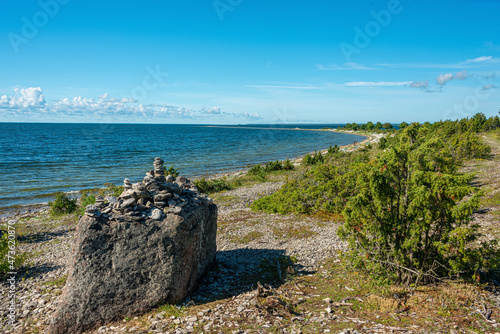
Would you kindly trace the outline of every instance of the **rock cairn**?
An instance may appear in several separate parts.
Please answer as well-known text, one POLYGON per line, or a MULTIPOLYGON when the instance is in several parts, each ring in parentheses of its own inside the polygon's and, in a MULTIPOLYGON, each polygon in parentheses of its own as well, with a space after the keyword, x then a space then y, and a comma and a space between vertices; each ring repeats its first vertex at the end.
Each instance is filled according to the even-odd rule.
POLYGON ((162 220, 169 214, 174 214, 179 215, 188 213, 194 208, 199 206, 203 203, 212 204, 212 200, 200 194, 190 180, 182 176, 175 178, 171 175, 165 176, 165 171, 164 162, 161 158, 157 157, 153 164, 154 170, 147 172, 142 182, 132 184, 128 178, 124 179, 124 190, 118 198, 109 195, 105 200, 102 196, 96 196, 96 204, 86 206, 86 214, 92 217, 103 217, 109 219, 123 219, 127 217, 150 218, 157 220, 162 220))
POLYGON ((217 208, 208 197, 199 193, 192 183, 184 177, 166 177, 161 157, 154 160, 154 170, 145 174, 144 181, 132 184, 128 179, 124 179, 124 190, 119 197, 97 197, 95 204, 87 206, 85 214, 80 218, 69 277, 58 305, 58 310, 48 333, 79 333, 95 328, 108 322, 143 313, 162 303, 179 302, 196 288, 201 278, 215 259, 217 208))

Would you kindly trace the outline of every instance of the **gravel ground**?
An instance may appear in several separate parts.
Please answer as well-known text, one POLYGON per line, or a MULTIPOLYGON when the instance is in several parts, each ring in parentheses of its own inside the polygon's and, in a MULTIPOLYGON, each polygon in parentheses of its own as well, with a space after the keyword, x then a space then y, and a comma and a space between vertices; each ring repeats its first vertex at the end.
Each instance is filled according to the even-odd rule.
MULTIPOLYGON (((246 277, 257 272, 264 260, 272 263, 281 257, 295 257, 298 261, 296 267, 304 274, 317 269, 317 265, 327 257, 334 256, 343 246, 336 235, 337 224, 333 222, 318 222, 318 220, 290 215, 284 216, 252 212, 248 207, 254 200, 262 196, 272 194, 282 186, 283 182, 267 182, 244 188, 240 188, 222 193, 219 201, 217 248, 217 264, 191 298, 198 301, 203 301, 237 296, 252 291, 252 287, 245 283, 246 277)), ((17 310, 17 326, 11 329, 7 323, 9 283, 4 281, 0 285, 2 321, 0 327, 2 333, 30 333, 43 332, 54 314, 69 266, 69 255, 76 232, 76 218, 68 217, 58 220, 48 218, 46 209, 35 213, 26 213, 3 219, 0 223, 5 224, 10 220, 15 220, 22 231, 34 231, 20 238, 19 252, 32 254, 28 261, 29 269, 18 274, 19 280, 16 284, 17 310)), ((107 329, 113 332, 126 332, 121 329, 107 329)))
MULTIPOLYGON (((217 300, 226 301, 212 309, 208 308, 199 312, 197 317, 165 317, 165 312, 160 312, 139 323, 132 321, 102 327, 94 333, 183 333, 204 331, 218 333, 221 328, 231 328, 231 318, 245 311, 251 320, 262 325, 263 331, 280 318, 267 319, 255 307, 258 300, 281 293, 275 291, 264 297, 255 288, 255 282, 247 279, 260 271, 263 263, 273 265, 283 259, 293 259, 298 275, 307 275, 318 270, 325 259, 335 257, 345 246, 336 235, 337 223, 322 219, 293 215, 276 215, 252 212, 248 207, 255 199, 274 193, 282 186, 284 182, 266 182, 217 194, 215 202, 219 205, 216 266, 209 273, 196 292, 184 302, 189 303, 202 303, 217 300)), ((17 303, 16 310, 17 324, 12 328, 7 322, 10 284, 6 281, 0 282, 0 333, 44 333, 54 314, 70 265, 69 261, 76 232, 76 218, 71 216, 55 219, 49 217, 46 209, 38 209, 33 212, 26 212, 0 218, 2 228, 10 221, 15 221, 23 235, 18 252, 28 254, 28 269, 18 272, 15 288, 17 303)), ((306 321, 323 321, 332 316, 323 312, 316 317, 298 318, 298 326, 283 331, 287 333, 300 333, 300 323, 306 321)), ((378 136, 370 136, 365 142, 378 142, 378 136)), ((298 289, 299 298, 310 298, 298 289)), ((232 333, 244 333, 236 329, 232 333)), ((348 150, 356 148, 349 146, 348 150)))

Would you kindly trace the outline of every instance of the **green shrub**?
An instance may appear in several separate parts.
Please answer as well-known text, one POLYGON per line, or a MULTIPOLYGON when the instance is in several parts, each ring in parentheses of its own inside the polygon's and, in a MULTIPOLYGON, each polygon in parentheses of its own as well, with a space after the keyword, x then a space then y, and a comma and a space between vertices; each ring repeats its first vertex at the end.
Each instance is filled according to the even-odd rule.
POLYGON ((83 215, 85 211, 87 205, 95 204, 96 198, 98 196, 106 197, 111 196, 118 197, 124 190, 123 186, 118 186, 114 184, 110 183, 105 183, 103 188, 98 188, 88 189, 80 191, 81 196, 80 199, 80 203, 79 208, 77 212, 79 215, 83 215))
POLYGON ((336 145, 332 147, 331 144, 328 148, 327 151, 327 155, 332 155, 337 154, 340 150, 340 148, 335 144, 336 145))
POLYGON ((230 190, 233 189, 232 185, 225 179, 219 179, 207 180, 206 178, 202 178, 202 179, 194 181, 194 184, 198 190, 202 193, 211 193, 218 192, 226 190, 230 190))
POLYGON ((73 199, 69 197, 69 196, 62 192, 57 192, 54 201, 50 201, 49 204, 50 208, 49 209, 50 214, 55 215, 66 214, 74 212, 77 208, 77 199, 73 199))
POLYGON ((254 165, 248 170, 247 174, 255 176, 260 180, 263 181, 266 179, 268 173, 275 171, 288 170, 293 170, 294 166, 292 162, 288 159, 287 159, 282 162, 278 160, 269 162, 266 163, 264 167, 260 165, 254 165))
POLYGON ((378 144, 378 148, 382 150, 384 150, 387 146, 387 139, 385 137, 381 137, 378 144))
POLYGON ((265 168, 260 165, 256 165, 252 166, 247 173, 249 175, 254 177, 254 179, 259 180, 257 181, 263 182, 266 180, 268 172, 267 172, 265 168))
POLYGON ((387 130, 388 129, 392 129, 393 127, 391 123, 385 122, 387 123, 382 124, 382 128, 387 130))
POLYGON ((283 169, 286 170, 294 170, 295 166, 294 165, 291 161, 291 160, 287 158, 288 159, 284 160, 283 165, 283 169))
POLYGON ((394 135, 382 138, 379 146, 385 150, 370 162, 368 152, 355 152, 347 153, 330 151, 325 162, 317 163, 317 154, 305 156, 303 162, 311 167, 296 174, 277 192, 253 202, 251 209, 275 213, 302 213, 309 214, 321 212, 337 214, 344 217, 345 221, 338 234, 349 243, 349 251, 346 256, 357 269, 364 270, 379 278, 409 284, 417 284, 451 276, 477 279, 477 274, 499 266, 500 253, 496 241, 480 243, 481 237, 477 226, 471 223, 472 214, 479 206, 480 193, 469 184, 474 176, 458 174, 459 168, 465 159, 487 156, 491 149, 483 143, 473 129, 487 123, 478 116, 474 122, 469 120, 449 121, 421 125, 414 123, 400 130, 394 130, 394 135))
POLYGON ((110 183, 104 183, 105 189, 104 187, 104 191, 99 194, 104 197, 108 196, 112 196, 116 197, 120 196, 124 189, 124 187, 122 186, 118 186, 114 184, 110 183))
POLYGON ((338 213, 342 211, 344 204, 351 195, 356 191, 353 182, 356 171, 356 165, 361 162, 366 161, 367 156, 360 153, 356 153, 346 154, 342 153, 331 163, 321 164, 314 166, 303 174, 297 176, 290 180, 277 192, 269 196, 263 197, 254 201, 251 207, 254 210, 258 210, 273 213, 308 213, 321 212, 338 213))
POLYGON ((437 137, 428 137, 426 131, 418 124, 412 124, 397 136, 397 142, 375 160, 370 163, 360 165, 356 174, 356 193, 348 199, 343 212, 345 224, 339 228, 339 236, 348 242, 350 251, 348 258, 355 267, 366 270, 374 275, 407 284, 433 281, 438 278, 456 275, 471 278, 480 270, 492 269, 498 265, 499 254, 495 243, 479 245, 474 243, 480 238, 477 225, 471 224, 472 214, 479 206, 480 194, 468 183, 473 179, 473 175, 457 174, 458 164, 450 155, 445 141, 437 137))
POLYGON ((89 205, 95 204, 96 199, 94 194, 89 194, 91 193, 87 190, 81 192, 80 205, 78 210, 78 214, 81 215, 83 215, 88 204, 89 205))
POLYGON ((172 163, 172 165, 165 171, 165 176, 172 175, 174 177, 178 177, 180 174, 178 170, 178 168, 174 168, 172 163))
POLYGON ((309 165, 313 165, 320 164, 324 162, 324 158, 321 152, 317 152, 315 151, 314 155, 311 156, 309 153, 305 155, 302 161, 306 166, 309 165))
POLYGON ((264 168, 265 171, 268 172, 274 171, 278 171, 283 169, 283 164, 278 160, 275 161, 267 162, 264 168))
POLYGON ((0 231, 0 277, 5 276, 9 272, 13 272, 20 268, 24 262, 26 257, 25 254, 18 254, 16 248, 17 250, 17 240, 13 239, 14 241, 14 250, 10 249, 9 246, 12 247, 12 243, 9 244, 9 233, 6 231, 0 231), (16 255, 12 256, 9 256, 9 251, 14 251, 16 255))
POLYGON ((264 168, 260 165, 254 165, 249 169, 247 173, 251 175, 258 175, 264 172, 264 168))

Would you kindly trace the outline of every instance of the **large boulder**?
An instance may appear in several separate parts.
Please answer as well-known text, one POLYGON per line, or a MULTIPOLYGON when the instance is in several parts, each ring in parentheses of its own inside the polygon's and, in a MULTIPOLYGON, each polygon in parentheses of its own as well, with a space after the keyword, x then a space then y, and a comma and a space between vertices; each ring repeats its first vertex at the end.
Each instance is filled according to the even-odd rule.
POLYGON ((57 334, 78 333, 95 328, 108 322, 143 313, 160 304, 179 302, 195 289, 201 277, 215 259, 217 208, 209 199, 186 186, 185 181, 181 185, 167 181, 163 176, 147 175, 148 180, 143 184, 126 189, 120 198, 110 198, 106 201, 98 200, 95 205, 89 207, 79 221, 72 265, 64 291, 60 299, 57 313, 48 332, 57 334), (141 201, 149 199, 145 205, 137 203, 137 197, 141 201), (140 193, 135 197, 134 190, 140 193))

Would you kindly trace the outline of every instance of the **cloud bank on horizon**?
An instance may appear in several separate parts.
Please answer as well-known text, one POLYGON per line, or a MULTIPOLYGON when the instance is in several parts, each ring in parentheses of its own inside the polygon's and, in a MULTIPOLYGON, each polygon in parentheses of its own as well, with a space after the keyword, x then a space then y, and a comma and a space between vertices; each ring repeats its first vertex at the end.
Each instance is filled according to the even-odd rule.
POLYGON ((215 120, 221 118, 255 120, 263 119, 258 113, 231 113, 222 111, 220 107, 203 107, 199 110, 163 104, 142 104, 132 98, 110 98, 109 93, 105 93, 97 98, 84 98, 80 96, 69 98, 65 98, 52 102, 46 102, 41 87, 31 87, 22 89, 14 88, 15 95, 0 95, 0 111, 5 116, 22 116, 51 119, 56 117, 60 120, 71 121, 74 117, 112 121, 120 122, 132 120, 136 122, 168 122, 178 120, 215 120))

